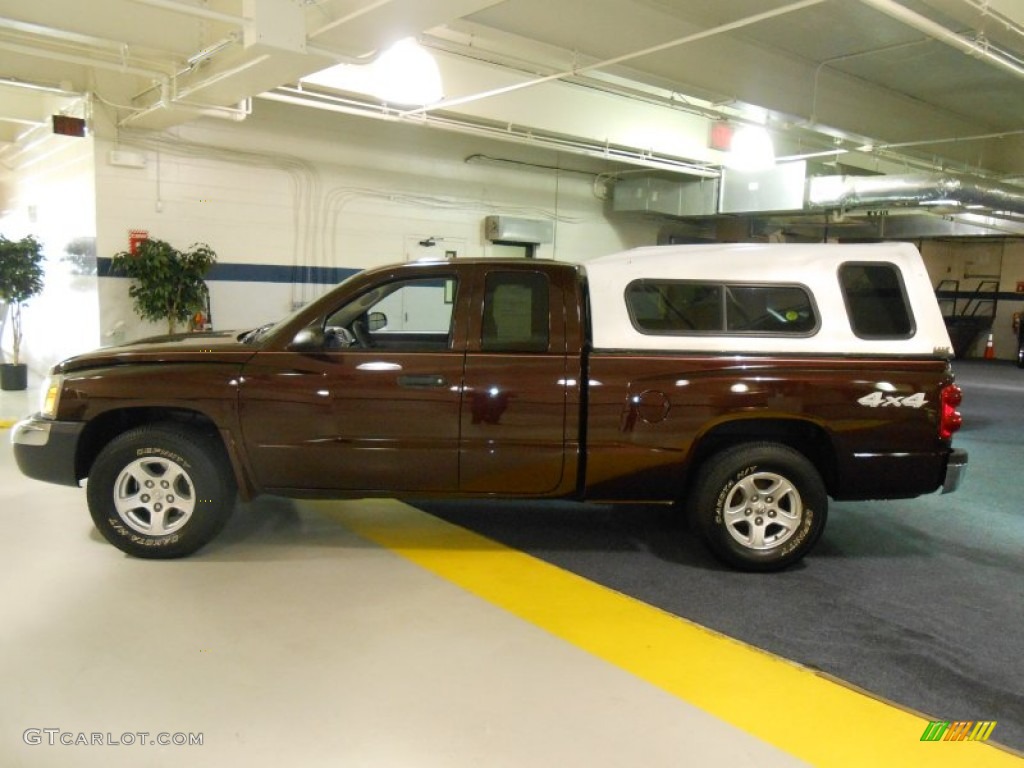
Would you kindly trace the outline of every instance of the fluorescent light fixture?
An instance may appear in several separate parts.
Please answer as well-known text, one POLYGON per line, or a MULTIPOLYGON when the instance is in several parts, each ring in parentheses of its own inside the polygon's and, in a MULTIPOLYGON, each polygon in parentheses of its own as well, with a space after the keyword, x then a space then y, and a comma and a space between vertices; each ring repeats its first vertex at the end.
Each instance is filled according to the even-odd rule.
POLYGON ((303 78, 303 82, 354 93, 374 96, 385 103, 404 106, 423 106, 442 100, 443 94, 440 71, 434 57, 411 37, 398 41, 368 65, 337 65, 303 78))
POLYGON ((729 151, 725 160, 726 167, 740 171, 761 171, 773 167, 775 163, 775 153, 771 138, 766 129, 760 126, 752 125, 745 125, 740 127, 734 132, 729 151))

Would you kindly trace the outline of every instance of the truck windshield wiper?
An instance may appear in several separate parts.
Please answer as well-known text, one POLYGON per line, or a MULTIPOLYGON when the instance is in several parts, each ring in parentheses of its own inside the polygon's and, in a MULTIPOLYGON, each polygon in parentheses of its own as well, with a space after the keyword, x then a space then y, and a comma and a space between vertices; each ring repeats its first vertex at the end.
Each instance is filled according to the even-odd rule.
POLYGON ((240 339, 242 343, 248 344, 257 341, 263 337, 269 329, 273 327, 276 323, 268 323, 257 328, 244 333, 240 339))

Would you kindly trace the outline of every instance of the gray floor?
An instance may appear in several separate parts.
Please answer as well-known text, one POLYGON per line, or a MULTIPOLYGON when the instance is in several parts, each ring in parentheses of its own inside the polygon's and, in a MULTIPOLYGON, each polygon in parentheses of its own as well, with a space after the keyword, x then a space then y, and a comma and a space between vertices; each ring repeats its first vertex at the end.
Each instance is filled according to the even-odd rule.
POLYGON ((954 442, 970 452, 970 468, 959 492, 903 501, 832 504, 827 529, 815 553, 797 568, 770 576, 740 574, 721 568, 685 530, 681 530, 659 509, 567 505, 554 509, 544 505, 428 503, 424 509, 663 609, 854 684, 891 701, 944 720, 997 720, 992 739, 1024 751, 1024 446, 1024 371, 1004 362, 957 362, 955 369, 964 392, 964 427, 954 442))
MULTIPOLYGON (((82 490, 37 484, 18 474, 4 432, 0 432, 0 507, 5 533, 0 542, 0 766, 365 766, 374 768, 448 766, 647 766, 718 765, 789 768, 802 763, 747 734, 358 537, 330 518, 301 504, 266 498, 238 510, 223 539, 187 561, 147 562, 123 557, 92 531, 82 490), (150 745, 164 734, 202 734, 202 745, 150 745), (106 743, 63 745, 95 734, 106 743)), ((28 394, 0 395, 0 420, 31 408, 28 394)))
MULTIPOLYGON (((0 510, 7 534, 0 539, 0 681, 0 766, 452 766, 794 766, 800 761, 682 700, 423 569, 346 528, 344 514, 362 502, 339 502, 328 508, 267 497, 240 507, 221 540, 190 560, 148 563, 123 557, 91 530, 82 490, 38 484, 19 476, 5 441, 0 446, 0 510), (202 734, 203 746, 101 745, 50 745, 44 729, 124 741, 124 734, 202 734), (40 745, 24 743, 27 729, 40 729, 40 745)), ((1023 487, 1013 425, 984 409, 980 395, 964 408, 969 425, 960 442, 972 450, 973 474, 962 493, 879 508, 841 504, 818 553, 801 568, 766 578, 723 571, 657 511, 561 505, 532 508, 509 504, 440 505, 433 510, 588 578, 888 696, 884 683, 921 696, 904 704, 949 719, 997 719, 993 739, 1013 744, 1020 726, 1021 520, 1010 487, 1023 487)), ((1016 370, 993 383, 988 370, 977 369, 978 389, 997 404, 1004 395, 1021 416, 1016 370)), ((0 420, 31 410, 34 395, 1 393, 0 420)), ((855 765, 856 735, 848 745, 836 744, 836 765, 855 765)), ((961 751, 948 764, 979 765, 976 752, 961 751)))

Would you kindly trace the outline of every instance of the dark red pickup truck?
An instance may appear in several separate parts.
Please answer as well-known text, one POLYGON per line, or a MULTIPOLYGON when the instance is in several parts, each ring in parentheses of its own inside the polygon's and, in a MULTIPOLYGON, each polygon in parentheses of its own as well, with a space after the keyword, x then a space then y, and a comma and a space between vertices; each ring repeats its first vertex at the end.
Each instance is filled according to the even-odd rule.
POLYGON ((11 434, 17 460, 25 475, 72 486, 87 478, 87 501, 96 526, 111 543, 132 555, 158 558, 188 555, 212 539, 230 516, 235 497, 269 493, 295 497, 438 496, 550 498, 681 503, 718 557, 737 567, 759 571, 784 567, 808 553, 824 529, 828 499, 898 498, 957 488, 968 457, 951 447, 960 396, 949 367, 950 344, 919 255, 908 244, 863 245, 694 246, 639 249, 577 265, 541 260, 468 260, 407 264, 363 272, 276 324, 243 333, 205 333, 150 340, 76 356, 53 367, 40 412, 19 423, 11 434))

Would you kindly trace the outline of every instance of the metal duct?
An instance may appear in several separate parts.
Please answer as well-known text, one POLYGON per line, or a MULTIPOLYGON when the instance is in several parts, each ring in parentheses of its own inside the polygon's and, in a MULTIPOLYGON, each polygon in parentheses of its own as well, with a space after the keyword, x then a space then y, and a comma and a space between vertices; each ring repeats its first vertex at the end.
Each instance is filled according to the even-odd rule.
POLYGON ((808 206, 813 209, 833 209, 846 210, 894 207, 961 206, 966 209, 987 209, 994 212, 1024 215, 1024 189, 1003 185, 972 177, 958 177, 936 174, 917 174, 900 176, 836 176, 814 177, 808 181, 808 206))

